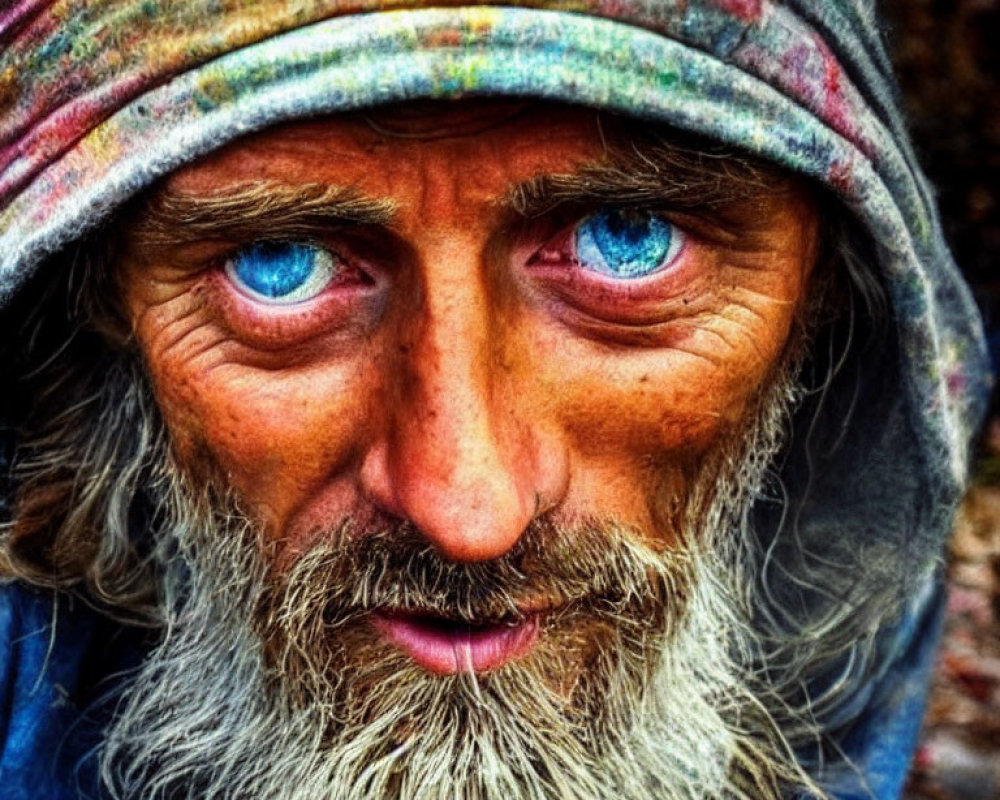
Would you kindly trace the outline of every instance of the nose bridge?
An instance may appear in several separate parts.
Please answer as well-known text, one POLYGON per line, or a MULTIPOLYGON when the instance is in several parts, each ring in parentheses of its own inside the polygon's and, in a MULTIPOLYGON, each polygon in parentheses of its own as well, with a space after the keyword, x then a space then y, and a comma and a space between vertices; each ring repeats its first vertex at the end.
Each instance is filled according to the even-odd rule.
POLYGON ((478 455, 478 460, 500 457, 491 404, 494 390, 491 352, 495 344, 485 286, 478 280, 445 280, 427 282, 421 310, 414 322, 404 350, 400 391, 403 401, 396 424, 400 444, 431 469, 431 476, 452 475, 455 479, 473 479, 469 456, 478 455))
POLYGON ((497 407, 498 371, 495 351, 502 345, 487 281, 469 244, 454 236, 447 247, 438 247, 430 257, 435 261, 424 270, 420 306, 405 321, 394 395, 397 399, 382 456, 385 485, 382 498, 392 512, 414 523, 444 555, 454 560, 475 561, 495 558, 512 548, 535 512, 536 500, 530 443, 507 409, 497 407))

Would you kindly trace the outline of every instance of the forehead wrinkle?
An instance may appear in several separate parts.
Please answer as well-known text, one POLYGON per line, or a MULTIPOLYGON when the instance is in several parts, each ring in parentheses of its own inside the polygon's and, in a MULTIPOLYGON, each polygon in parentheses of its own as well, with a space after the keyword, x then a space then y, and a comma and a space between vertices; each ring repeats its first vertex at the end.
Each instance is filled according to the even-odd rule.
POLYGON ((157 245, 228 236, 255 229, 284 236, 303 235, 340 224, 389 224, 395 216, 396 204, 392 199, 367 197, 354 186, 342 186, 317 183, 289 184, 273 181, 255 181, 222 186, 203 193, 179 192, 164 186, 140 203, 130 222, 131 239, 140 243, 157 245))

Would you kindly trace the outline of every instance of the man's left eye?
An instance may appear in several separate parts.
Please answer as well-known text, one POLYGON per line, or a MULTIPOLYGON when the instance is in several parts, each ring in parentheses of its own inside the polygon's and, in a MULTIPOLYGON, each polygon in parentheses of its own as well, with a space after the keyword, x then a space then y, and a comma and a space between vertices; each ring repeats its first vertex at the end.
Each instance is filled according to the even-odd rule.
POLYGON ((324 249, 308 243, 260 242, 242 248, 230 256, 225 263, 225 270, 231 282, 243 293, 258 301, 273 304, 290 304, 306 301, 318 295, 336 276, 338 268, 336 256, 324 249))
POLYGON ((640 279, 656 273, 666 268, 675 260, 683 245, 683 234, 673 225, 652 212, 625 208, 604 207, 589 215, 578 224, 574 233, 574 243, 577 264, 584 269, 619 279, 640 279))

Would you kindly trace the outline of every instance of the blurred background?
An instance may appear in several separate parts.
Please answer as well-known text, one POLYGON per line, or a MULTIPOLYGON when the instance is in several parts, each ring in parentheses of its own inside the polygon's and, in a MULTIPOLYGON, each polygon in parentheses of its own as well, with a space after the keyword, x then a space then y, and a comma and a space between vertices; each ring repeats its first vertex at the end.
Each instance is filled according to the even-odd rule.
MULTIPOLYGON (((938 190, 946 232, 958 262, 971 284, 985 318, 995 365, 1000 363, 1000 0, 880 0, 916 147, 926 170, 938 190)), ((905 800, 1000 800, 1000 392, 996 394, 977 452, 972 489, 959 515, 950 549, 948 618, 920 746, 905 800)))

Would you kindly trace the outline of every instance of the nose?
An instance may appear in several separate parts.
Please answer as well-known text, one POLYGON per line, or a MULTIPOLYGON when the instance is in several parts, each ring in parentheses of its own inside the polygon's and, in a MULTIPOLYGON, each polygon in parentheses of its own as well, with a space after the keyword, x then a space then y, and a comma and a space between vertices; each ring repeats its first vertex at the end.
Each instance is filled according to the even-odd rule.
POLYGON ((365 456, 361 471, 363 490, 380 509, 413 523, 444 557, 454 561, 474 562, 498 558, 513 547, 535 515, 555 505, 566 484, 565 460, 554 440, 543 436, 516 413, 530 408, 522 387, 516 386, 498 355, 504 333, 491 306, 488 290, 465 265, 452 276, 425 281, 419 308, 407 322, 386 380, 389 409, 386 431, 365 456))

